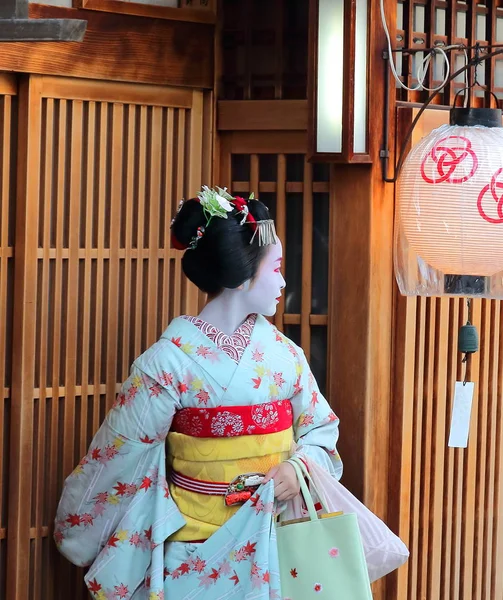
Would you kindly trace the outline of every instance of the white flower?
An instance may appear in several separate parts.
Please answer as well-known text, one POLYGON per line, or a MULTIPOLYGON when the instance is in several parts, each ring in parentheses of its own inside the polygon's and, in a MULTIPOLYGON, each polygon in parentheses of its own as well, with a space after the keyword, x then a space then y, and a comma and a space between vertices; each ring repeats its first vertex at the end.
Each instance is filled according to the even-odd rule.
POLYGON ((203 186, 202 190, 198 195, 199 200, 206 214, 210 217, 217 216, 221 218, 227 218, 227 213, 232 211, 234 207, 230 202, 234 198, 228 194, 225 187, 224 189, 217 187, 216 190, 212 189, 207 186, 203 186))

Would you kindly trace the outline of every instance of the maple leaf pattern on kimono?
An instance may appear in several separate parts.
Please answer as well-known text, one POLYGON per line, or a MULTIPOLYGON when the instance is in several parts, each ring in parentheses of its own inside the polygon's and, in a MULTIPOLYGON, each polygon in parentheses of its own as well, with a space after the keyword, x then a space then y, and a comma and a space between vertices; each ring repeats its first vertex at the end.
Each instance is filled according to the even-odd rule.
POLYGON ((209 600, 216 591, 236 589, 236 598, 255 593, 256 598, 280 598, 274 529, 272 525, 273 487, 262 486, 258 496, 246 504, 201 547, 202 552, 214 547, 218 560, 210 561, 210 554, 176 565, 164 564, 168 537, 181 529, 186 523, 171 496, 166 476, 166 438, 175 415, 185 408, 206 409, 239 405, 252 407, 253 423, 245 432, 239 420, 221 411, 212 426, 218 435, 258 433, 278 418, 275 402, 289 402, 293 423, 293 437, 300 450, 337 477, 341 474, 342 464, 337 453, 338 420, 319 390, 302 351, 264 318, 259 316, 253 329, 250 343, 237 363, 186 319, 175 319, 155 344, 136 360, 109 413, 90 445, 89 450, 66 481, 56 517, 54 538, 61 552, 79 566, 91 566, 85 578, 92 596, 97 599, 160 600, 165 596, 182 600, 185 594, 174 590, 188 590, 208 586, 209 600))

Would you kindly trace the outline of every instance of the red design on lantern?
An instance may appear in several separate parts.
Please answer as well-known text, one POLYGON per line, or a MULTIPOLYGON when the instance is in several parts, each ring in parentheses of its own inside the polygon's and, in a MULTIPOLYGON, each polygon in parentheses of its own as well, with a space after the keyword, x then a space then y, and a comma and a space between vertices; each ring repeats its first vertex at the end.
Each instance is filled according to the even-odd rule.
POLYGON ((474 175, 478 166, 478 160, 476 155, 472 148, 471 141, 465 137, 461 136, 449 136, 439 140, 424 159, 421 165, 421 174, 425 182, 432 184, 437 184, 445 182, 456 184, 464 183, 474 175), (425 167, 431 160, 435 164, 438 175, 433 178, 426 174, 425 167), (466 160, 471 162, 470 169, 467 174, 466 160))
POLYGON ((496 224, 503 224, 503 192, 499 196, 496 190, 503 190, 503 181, 498 181, 498 179, 503 172, 503 168, 499 168, 494 174, 491 179, 491 182, 484 187, 480 193, 477 202, 477 206, 480 216, 489 223, 496 224), (491 216, 487 213, 483 205, 486 195, 490 190, 492 198, 496 204, 497 217, 491 216))

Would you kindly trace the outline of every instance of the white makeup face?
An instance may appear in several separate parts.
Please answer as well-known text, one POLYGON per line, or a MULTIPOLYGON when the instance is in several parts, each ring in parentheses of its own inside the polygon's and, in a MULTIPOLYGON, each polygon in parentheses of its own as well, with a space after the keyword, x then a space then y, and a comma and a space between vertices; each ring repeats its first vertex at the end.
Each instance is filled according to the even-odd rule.
POLYGON ((250 282, 250 286, 246 292, 246 298, 249 309, 249 313, 255 313, 267 316, 271 316, 275 314, 284 288, 286 284, 281 271, 283 255, 282 243, 278 240, 276 244, 270 245, 267 249, 254 279, 250 282))

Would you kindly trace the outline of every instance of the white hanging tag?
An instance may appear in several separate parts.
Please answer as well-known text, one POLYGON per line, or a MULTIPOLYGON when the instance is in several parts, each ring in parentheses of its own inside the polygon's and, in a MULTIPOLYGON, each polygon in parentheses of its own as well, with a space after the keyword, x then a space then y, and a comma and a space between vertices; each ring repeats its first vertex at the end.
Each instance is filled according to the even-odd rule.
POLYGON ((472 403, 474 391, 474 382, 456 382, 449 440, 448 447, 467 448, 472 403))

